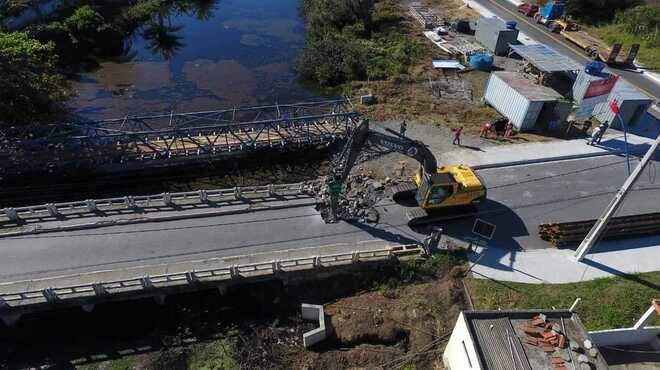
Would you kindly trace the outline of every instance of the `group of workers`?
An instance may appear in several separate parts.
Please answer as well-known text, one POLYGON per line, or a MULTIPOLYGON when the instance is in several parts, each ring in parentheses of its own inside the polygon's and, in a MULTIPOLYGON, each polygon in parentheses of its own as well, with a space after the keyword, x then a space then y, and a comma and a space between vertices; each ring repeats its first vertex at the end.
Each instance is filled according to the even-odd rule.
MULTIPOLYGON (((600 144, 601 141, 605 132, 609 127, 609 122, 604 122, 594 129, 590 137, 587 141, 588 145, 600 144)), ((499 135, 493 122, 487 121, 482 127, 480 131, 480 137, 487 138, 490 133, 494 133, 497 138, 499 135)), ((461 137, 463 129, 463 125, 458 128, 452 129, 453 135, 453 140, 451 144, 461 146, 461 137)), ((508 120, 504 127, 504 138, 510 138, 513 134, 514 126, 512 122, 508 120)), ((582 130, 586 135, 592 126, 592 122, 588 120, 583 124, 582 130)), ((407 124, 405 120, 400 125, 399 132, 404 137, 407 130, 407 124)))

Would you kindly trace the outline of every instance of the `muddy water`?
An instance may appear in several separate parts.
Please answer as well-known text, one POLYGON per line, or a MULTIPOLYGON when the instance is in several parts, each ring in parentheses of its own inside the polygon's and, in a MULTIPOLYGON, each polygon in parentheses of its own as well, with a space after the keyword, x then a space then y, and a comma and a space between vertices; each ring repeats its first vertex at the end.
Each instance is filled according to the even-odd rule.
POLYGON ((117 60, 102 62, 98 70, 82 74, 76 81, 72 81, 72 87, 77 96, 71 101, 76 114, 92 119, 121 117, 125 115, 208 110, 247 105, 295 102, 318 97, 315 93, 303 88, 293 67, 304 41, 304 25, 298 8, 299 0, 217 0, 211 8, 182 12, 174 6, 167 7, 143 24, 127 41, 127 53, 117 60))

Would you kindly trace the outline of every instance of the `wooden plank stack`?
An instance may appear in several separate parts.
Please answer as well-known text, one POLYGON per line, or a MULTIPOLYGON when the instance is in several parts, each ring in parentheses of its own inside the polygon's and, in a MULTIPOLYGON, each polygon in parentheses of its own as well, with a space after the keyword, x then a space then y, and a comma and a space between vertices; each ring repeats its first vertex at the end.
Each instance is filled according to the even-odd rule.
MULTIPOLYGON (((612 239, 636 237, 660 234, 660 213, 650 213, 637 215, 612 218, 608 224, 605 231, 600 239, 612 239)), ((548 223, 539 225, 539 235, 541 239, 551 242, 554 246, 559 247, 580 243, 586 236, 597 220, 586 220, 582 221, 561 223, 548 223)))

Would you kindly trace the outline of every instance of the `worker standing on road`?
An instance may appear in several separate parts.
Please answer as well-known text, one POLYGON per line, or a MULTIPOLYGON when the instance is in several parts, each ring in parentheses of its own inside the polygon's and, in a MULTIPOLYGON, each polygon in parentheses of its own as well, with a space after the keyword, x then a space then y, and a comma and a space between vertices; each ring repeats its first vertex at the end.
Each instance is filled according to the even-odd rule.
POLYGON ((591 145, 600 144, 600 143, 605 132, 609 126, 610 125, 606 122, 600 125, 595 129, 594 130, 591 137, 588 141, 588 144, 591 145))
POLYGON ((490 122, 486 122, 482 127, 482 128, 480 131, 480 137, 487 138, 488 138, 488 134, 490 133, 491 129, 492 126, 490 122))
POLYGON ((509 138, 512 136, 513 130, 514 127, 512 122, 509 120, 506 125, 505 128, 504 138, 509 138))
POLYGON ((457 129, 453 129, 454 137, 452 144, 455 145, 461 146, 460 139, 460 135, 461 137, 463 127, 462 126, 457 129))
POLYGON ((609 127, 609 123, 607 122, 605 122, 599 126, 600 130, 600 132, 596 143, 599 144, 600 144, 605 132, 609 127))
POLYGON ((407 129, 407 125, 405 120, 401 123, 400 128, 400 134, 404 137, 407 129))
POLYGON ((584 135, 588 135, 588 132, 591 128, 593 124, 592 123, 590 120, 588 120, 584 122, 582 127, 582 131, 584 135))

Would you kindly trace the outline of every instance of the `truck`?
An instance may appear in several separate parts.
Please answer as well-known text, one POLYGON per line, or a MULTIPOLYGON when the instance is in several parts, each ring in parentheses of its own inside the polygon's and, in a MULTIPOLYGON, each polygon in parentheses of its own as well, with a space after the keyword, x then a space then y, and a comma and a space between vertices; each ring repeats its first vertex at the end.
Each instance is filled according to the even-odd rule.
MULTIPOLYGON (((383 147, 415 159, 420 165, 414 177, 408 182, 401 183, 390 189, 392 200, 399 204, 413 205, 406 212, 409 226, 424 224, 444 219, 448 216, 447 211, 459 211, 482 201, 486 198, 486 188, 480 177, 468 165, 446 166, 439 166, 434 155, 423 142, 409 138, 389 128, 385 129, 388 134, 375 131, 370 129, 368 119, 362 119, 350 136, 342 151, 333 164, 333 170, 332 181, 328 183, 328 188, 338 197, 342 195, 350 171, 355 164, 359 155, 363 150, 367 141, 379 147, 383 147)), ((335 203, 332 210, 333 216, 342 214, 335 203)), ((349 203, 353 200, 348 199, 349 203)))
MULTIPOLYGON (((548 2, 545 6, 541 7, 533 16, 537 23, 545 25, 551 32, 560 34, 568 41, 583 49, 589 57, 594 60, 601 61, 611 66, 632 66, 640 48, 640 44, 633 44, 627 53, 620 55, 622 48, 622 44, 616 43, 610 47, 601 40, 592 36, 586 32, 580 29, 579 25, 565 16, 566 5, 561 2, 548 2)), ((529 3, 525 3, 518 7, 519 11, 524 14, 531 9, 533 5, 529 3)))
POLYGON ((565 4, 560 2, 548 2, 545 6, 541 7, 534 15, 534 19, 537 23, 542 24, 548 27, 551 31, 555 32, 556 26, 556 21, 561 19, 564 15, 565 11, 565 4))

